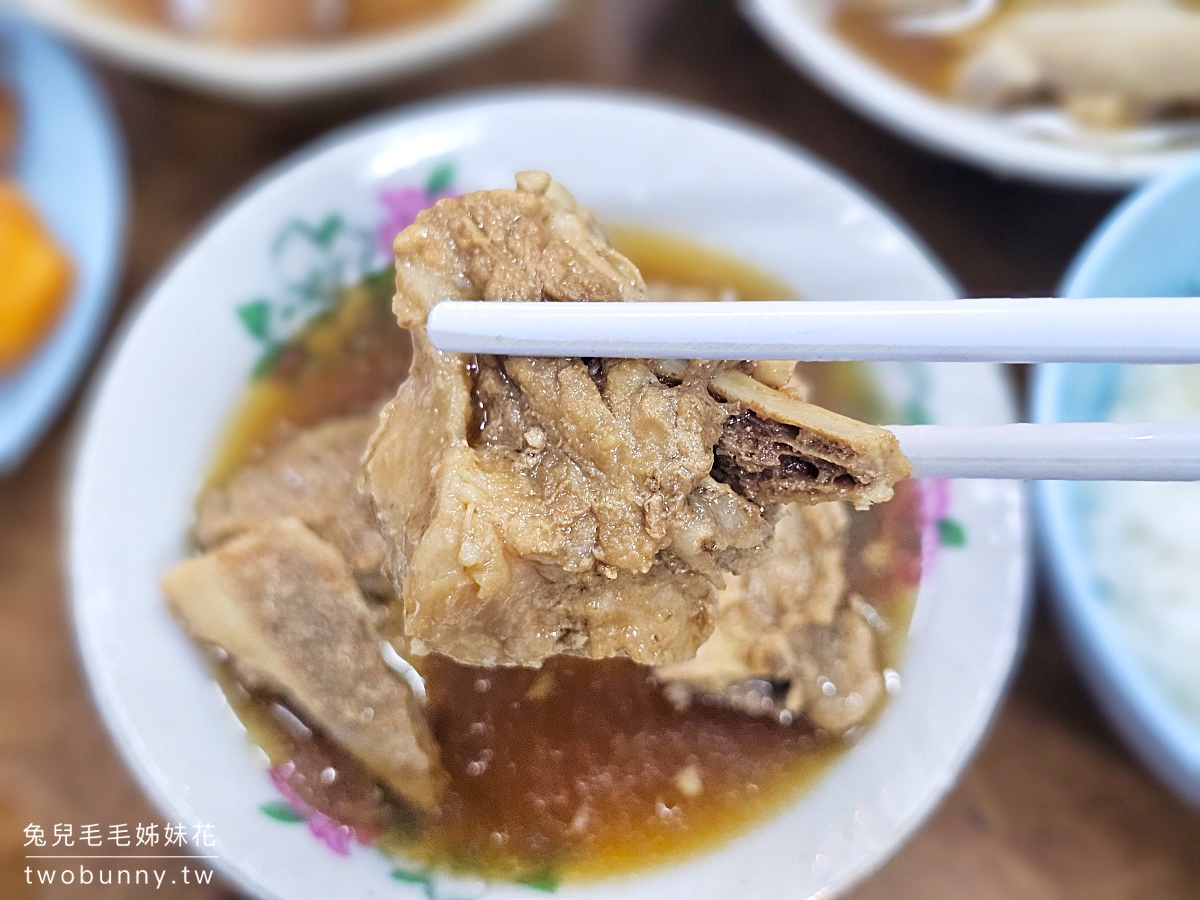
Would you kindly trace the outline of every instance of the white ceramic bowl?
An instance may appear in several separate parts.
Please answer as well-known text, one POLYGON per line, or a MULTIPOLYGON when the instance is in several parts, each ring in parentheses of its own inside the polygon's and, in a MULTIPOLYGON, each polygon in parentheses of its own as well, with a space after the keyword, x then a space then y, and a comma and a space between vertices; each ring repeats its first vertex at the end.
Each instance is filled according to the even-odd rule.
MULTIPOLYGON (((224 424, 263 346, 240 326, 236 308, 250 298, 286 298, 290 286, 316 278, 349 279, 386 259, 381 243, 409 216, 433 172, 444 187, 452 164, 454 190, 511 185, 515 171, 538 167, 553 173, 605 220, 666 229, 726 250, 778 275, 809 297, 952 298, 954 290, 937 265, 892 218, 835 173, 777 140, 730 120, 656 101, 575 91, 474 97, 391 115, 334 136, 272 171, 222 210, 149 292, 109 359, 86 418, 69 499, 69 567, 76 626, 86 669, 101 713, 135 775, 171 821, 212 823, 217 866, 249 893, 274 898, 521 897, 528 888, 444 881, 408 885, 389 878, 389 864, 375 851, 356 847, 348 858, 331 855, 302 827, 271 820, 259 808, 278 796, 225 700, 161 600, 157 578, 183 554, 193 499, 224 424)), ((874 727, 808 794, 775 818, 713 853, 627 878, 560 889, 567 898, 659 898, 800 897, 843 888, 887 859, 950 787, 988 726, 1018 652, 1027 603, 1027 532, 1022 491, 1013 483, 931 484, 926 491, 925 574, 914 618, 902 689, 874 727)), ((896 365, 873 371, 896 407, 935 422, 1005 422, 1014 412, 1010 392, 996 367, 896 365)))
POLYGON ((1196 153, 1200 146, 1138 152, 1118 150, 1101 142, 1058 142, 1023 131, 1003 116, 977 111, 930 95, 879 67, 831 32, 818 0, 741 0, 745 13, 780 53, 843 101, 880 124, 927 148, 972 163, 1004 176, 1017 176, 1052 184, 1099 189, 1120 189, 1135 186, 1196 153))
POLYGON ((564 0, 470 0, 451 14, 396 31, 338 41, 277 47, 242 48, 188 38, 163 30, 128 22, 90 6, 85 0, 14 0, 14 5, 30 17, 113 62, 193 88, 239 99, 266 101, 280 101, 341 90, 406 75, 460 56, 533 26, 553 14, 564 0))
MULTIPOLYGON (((1054 602, 1067 642, 1095 695, 1113 724, 1142 760, 1177 793, 1200 808, 1200 722, 1154 670, 1153 660, 1130 634, 1127 624, 1114 607, 1113 592, 1096 563, 1089 528, 1098 493, 1109 486, 1066 482, 1037 483, 1034 495, 1045 555, 1055 587, 1054 602)), ((1080 253, 1062 285, 1060 296, 1082 298, 1109 296, 1194 296, 1200 277, 1200 163, 1180 169, 1146 187, 1113 212, 1080 253)), ((1033 421, 1046 422, 1105 420, 1119 394, 1125 367, 1057 364, 1039 366, 1032 386, 1033 421)), ((1164 601, 1153 590, 1154 579, 1147 573, 1139 600, 1150 609, 1164 601)), ((1138 557, 1127 548, 1115 549, 1120 567, 1143 574, 1138 557)), ((1189 537, 1200 547, 1200 536, 1189 537)))

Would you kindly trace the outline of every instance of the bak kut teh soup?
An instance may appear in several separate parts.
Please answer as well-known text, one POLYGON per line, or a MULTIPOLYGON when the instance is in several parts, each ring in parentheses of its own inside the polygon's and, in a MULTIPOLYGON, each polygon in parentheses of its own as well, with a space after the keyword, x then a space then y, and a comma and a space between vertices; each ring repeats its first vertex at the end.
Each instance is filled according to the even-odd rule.
POLYGON ((198 38, 247 45, 291 43, 326 40, 403 28, 452 12, 466 0, 189 0, 87 0, 93 5, 127 19, 167 29, 198 38))
MULTIPOLYGON (((919 489, 909 481, 887 482, 904 465, 870 443, 875 430, 799 400, 827 401, 865 419, 884 412, 853 367, 815 367, 800 379, 789 365, 635 368, 611 360, 555 364, 556 390, 536 395, 538 372, 498 358, 449 359, 428 347, 419 324, 406 333, 392 314, 392 272, 351 289, 263 366, 234 415, 197 509, 198 556, 169 573, 164 584, 174 611, 203 646, 217 646, 216 674, 288 802, 319 812, 396 858, 400 873, 439 869, 540 886, 626 873, 714 848, 790 803, 870 726, 895 682, 919 574, 919 489), (707 466, 681 501, 672 502, 669 486, 691 457, 661 469, 636 529, 619 517, 620 492, 599 493, 603 464, 585 462, 598 433, 613 455, 635 449, 626 470, 657 464, 653 450, 679 434, 658 433, 645 408, 669 412, 675 433, 695 426, 708 445, 707 466), (436 504, 405 519, 411 531, 399 540, 382 522, 396 510, 359 490, 390 440, 439 459, 424 477, 436 504), (420 425, 386 434, 404 410, 429 397, 445 419, 460 415, 461 440, 421 446, 420 425), (500 489, 538 507, 514 526, 488 509, 500 489), (621 543, 640 550, 656 537, 663 547, 641 574, 621 567, 621 543), (385 638, 395 653, 393 666, 423 679, 423 700, 395 670, 382 671, 376 644, 385 638), (603 498, 570 522, 571 546, 552 539, 565 510, 580 510, 578 496, 603 498), (796 425, 758 413, 758 386, 791 418, 818 417, 796 425), (550 636, 519 632, 529 617, 568 622, 550 636), (585 543, 606 568, 596 577, 573 563, 585 543), (591 434, 571 431, 575 400, 594 416, 591 434), (743 391, 747 402, 716 398, 729 375, 730 392, 743 391), (453 561, 436 573, 421 566, 447 552, 453 561), (487 556, 489 539, 502 546, 504 566, 487 556), (483 583, 470 593, 455 565, 483 583), (594 478, 586 491, 567 462, 594 478), (305 651, 324 661, 319 671, 305 664, 305 651), (765 546, 737 546, 748 531, 765 546), (701 517, 715 508, 725 531, 701 517), (255 581, 255 567, 269 569, 269 584, 255 581), (526 595, 508 599, 514 580, 526 595), (896 471, 871 468, 878 457, 896 471)), ((562 272, 575 296, 606 297, 612 272, 629 292, 664 298, 786 298, 790 290, 740 261, 669 235, 628 228, 609 228, 610 247, 589 215, 555 185, 525 178, 519 191, 472 195, 424 216, 397 244, 402 299, 447 270, 462 294, 483 278, 495 296, 518 299, 531 276, 550 297, 562 272), (486 242, 492 268, 451 256, 439 233, 461 254, 468 240, 486 242), (562 268, 558 229, 569 235, 571 254, 590 241, 595 253, 562 268)))

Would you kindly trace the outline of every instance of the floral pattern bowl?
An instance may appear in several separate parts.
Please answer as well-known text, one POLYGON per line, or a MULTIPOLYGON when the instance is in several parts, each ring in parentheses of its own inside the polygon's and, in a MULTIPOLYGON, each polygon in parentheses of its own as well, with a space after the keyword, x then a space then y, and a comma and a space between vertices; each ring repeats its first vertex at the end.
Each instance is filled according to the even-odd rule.
MULTIPOLYGON (((763 825, 702 856, 630 876, 587 883, 494 884, 448 876, 386 857, 364 836, 314 811, 288 789, 288 776, 253 750, 231 708, 162 602, 157 578, 185 552, 192 500, 210 461, 222 425, 249 378, 275 365, 281 343, 339 287, 386 265, 389 239, 422 208, 448 192, 511 185, 515 171, 537 167, 553 173, 606 221, 671 231, 747 260, 811 297, 951 298, 955 290, 937 265, 892 218, 836 173, 785 144, 732 120, 658 101, 615 95, 562 91, 477 96, 395 114, 335 135, 270 172, 220 211, 145 297, 114 349, 91 399, 69 494, 69 570, 78 640, 98 706, 123 755, 147 792, 169 820, 210 826, 212 864, 254 896, 273 898, 518 898, 552 890, 572 899, 831 895, 882 863, 925 817, 952 783, 986 730, 1020 648, 1028 601, 1027 533, 1022 490, 1010 482, 923 484, 923 572, 905 660, 891 703, 871 729, 806 794, 763 825)), ((906 421, 973 423, 1012 421, 1014 402, 998 367, 893 365, 869 369, 872 382, 906 421)))

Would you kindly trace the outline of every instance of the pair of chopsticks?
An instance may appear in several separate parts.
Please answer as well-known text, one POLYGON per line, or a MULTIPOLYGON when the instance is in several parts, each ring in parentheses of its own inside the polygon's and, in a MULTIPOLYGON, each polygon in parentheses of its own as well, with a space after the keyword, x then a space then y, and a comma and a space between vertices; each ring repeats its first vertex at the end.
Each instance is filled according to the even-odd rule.
MULTIPOLYGON (((793 301, 706 303, 501 303, 450 300, 433 308, 427 334, 436 348, 449 352, 523 356, 826 361, 922 361, 926 362, 1200 364, 1200 298, 1043 299, 984 299, 949 301, 793 301)), ((1200 481, 1200 423, 1122 425, 1106 423, 981 426, 891 426, 918 477, 1069 480, 1200 481)))

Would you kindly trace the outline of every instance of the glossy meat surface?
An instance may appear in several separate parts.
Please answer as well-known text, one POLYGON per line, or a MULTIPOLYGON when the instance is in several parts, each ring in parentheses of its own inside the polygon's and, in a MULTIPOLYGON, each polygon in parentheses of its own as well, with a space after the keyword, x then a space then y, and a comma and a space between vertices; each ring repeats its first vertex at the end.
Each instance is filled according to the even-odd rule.
POLYGON ((295 517, 337 548, 351 565, 361 586, 371 595, 390 595, 390 584, 381 574, 386 549, 377 529, 370 500, 359 488, 362 475, 362 460, 369 438, 379 422, 376 415, 366 415, 335 419, 303 431, 267 454, 263 459, 238 471, 227 482, 205 489, 197 503, 195 538, 202 549, 211 549, 232 536, 273 518, 295 517))
POLYGON ((668 696, 681 705, 692 702, 696 694, 711 696, 754 715, 786 711, 792 716, 804 714, 817 726, 838 735, 863 721, 876 709, 884 693, 875 635, 847 592, 846 567, 847 512, 840 503, 789 507, 781 514, 763 564, 731 579, 719 596, 716 629, 692 660, 659 669, 655 674, 666 686, 668 696))
POLYGON ((412 689, 384 663, 373 614, 340 553, 295 518, 266 520, 223 543, 217 550, 179 563, 162 581, 170 607, 195 639, 216 645, 228 654, 239 680, 249 689, 278 694, 306 720, 342 747, 395 794, 422 810, 434 809, 446 782, 436 746, 412 689))
MULTIPOLYGON (((688 660, 713 629, 714 585, 751 563, 771 534, 770 513, 783 499, 812 501, 848 496, 863 504, 890 497, 891 483, 907 475, 907 466, 889 433, 843 420, 870 435, 890 465, 858 464, 855 434, 843 441, 853 473, 836 482, 776 471, 772 489, 757 499, 742 487, 754 480, 734 453, 714 475, 715 454, 728 420, 748 407, 713 390, 716 377, 741 371, 736 363, 671 363, 643 360, 475 358, 437 352, 423 334, 428 311, 444 298, 537 302, 572 299, 605 302, 645 300, 648 292, 635 266, 610 247, 593 216, 543 173, 522 173, 516 191, 487 191, 441 202, 397 238, 397 318, 414 336, 415 355, 410 377, 385 412, 367 455, 366 480, 389 551, 388 567, 405 604, 405 628, 415 653, 434 651, 477 665, 538 665, 550 655, 623 656, 651 665, 688 660)), ((768 395, 750 397, 759 409, 786 404, 784 394, 746 375, 768 395)))

